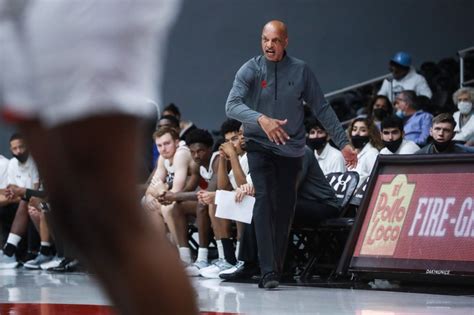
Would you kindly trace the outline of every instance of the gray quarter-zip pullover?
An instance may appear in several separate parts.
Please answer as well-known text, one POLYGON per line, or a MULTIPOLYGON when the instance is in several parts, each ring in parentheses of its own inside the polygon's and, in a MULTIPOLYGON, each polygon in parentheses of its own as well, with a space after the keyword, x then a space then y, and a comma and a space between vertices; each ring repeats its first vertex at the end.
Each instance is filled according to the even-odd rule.
POLYGON ((263 55, 255 57, 246 62, 238 71, 226 103, 226 113, 228 117, 241 121, 244 125, 244 136, 249 140, 254 141, 278 155, 290 157, 300 157, 304 155, 305 139, 303 101, 310 106, 316 117, 322 124, 331 136, 335 144, 342 148, 349 142, 336 115, 325 98, 314 74, 304 61, 285 55, 280 62, 269 61, 263 55), (278 145, 270 141, 256 120, 263 114, 271 118, 283 120, 288 118, 288 123, 282 127, 290 136, 285 145, 278 145))

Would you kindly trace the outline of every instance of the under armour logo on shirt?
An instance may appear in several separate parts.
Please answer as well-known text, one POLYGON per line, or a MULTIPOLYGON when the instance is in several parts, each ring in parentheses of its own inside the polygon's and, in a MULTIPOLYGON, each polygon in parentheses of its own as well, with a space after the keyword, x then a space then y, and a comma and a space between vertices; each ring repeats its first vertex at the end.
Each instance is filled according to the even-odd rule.
POLYGON ((330 184, 334 189, 337 193, 343 193, 347 188, 347 183, 351 180, 351 176, 346 174, 341 174, 340 176, 336 178, 332 178, 330 184), (333 182, 336 181, 337 179, 337 182, 333 182))

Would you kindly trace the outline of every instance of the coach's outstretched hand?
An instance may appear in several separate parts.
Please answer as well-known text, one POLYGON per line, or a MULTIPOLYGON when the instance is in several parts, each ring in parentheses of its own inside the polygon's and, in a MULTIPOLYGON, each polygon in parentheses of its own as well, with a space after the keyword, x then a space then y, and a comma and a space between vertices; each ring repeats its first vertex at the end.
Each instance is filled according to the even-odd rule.
POLYGON ((278 145, 282 144, 286 144, 286 140, 291 139, 286 132, 282 127, 287 123, 287 119, 283 120, 274 119, 263 115, 258 118, 258 122, 261 127, 266 134, 270 141, 274 142, 278 145))
POLYGON ((349 144, 348 144, 344 146, 341 151, 346 162, 346 165, 348 169, 352 169, 356 167, 357 165, 358 160, 357 158, 357 154, 354 148, 349 144))

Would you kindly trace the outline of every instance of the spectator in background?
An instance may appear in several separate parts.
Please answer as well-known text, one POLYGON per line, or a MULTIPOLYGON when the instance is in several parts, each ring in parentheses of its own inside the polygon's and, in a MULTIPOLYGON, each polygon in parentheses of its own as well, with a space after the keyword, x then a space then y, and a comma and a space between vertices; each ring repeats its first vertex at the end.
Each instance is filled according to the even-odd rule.
POLYGON ((305 120, 305 125, 307 133, 307 137, 306 142, 308 147, 313 151, 319 165, 324 175, 334 172, 345 172, 346 170, 345 161, 341 151, 331 146, 328 142, 330 137, 320 122, 314 117, 310 117, 305 120))
POLYGON ((380 89, 377 94, 387 96, 392 103, 401 91, 408 90, 413 90, 418 95, 424 95, 431 99, 432 95, 432 92, 426 80, 422 75, 418 74, 412 66, 412 58, 407 52, 399 52, 394 55, 389 64, 389 69, 393 76, 391 79, 385 79, 380 89))
POLYGON ((384 119, 381 124, 381 136, 384 147, 380 152, 380 154, 412 154, 419 150, 419 146, 412 141, 404 139, 403 122, 401 119, 395 116, 391 116, 384 119))
POLYGON ((348 131, 349 138, 357 153, 358 163, 356 168, 349 168, 349 170, 356 171, 359 175, 359 182, 358 186, 360 186, 370 175, 374 166, 381 147, 381 141, 379 132, 376 126, 369 120, 365 118, 356 118, 352 123, 348 131))
POLYGON ((180 123, 180 133, 179 135, 181 140, 185 140, 187 135, 193 130, 198 128, 196 126, 193 122, 189 121, 186 121, 181 119, 181 114, 179 108, 173 103, 171 103, 163 109, 162 115, 168 115, 175 116, 178 120, 180 123))
POLYGON ((384 118, 388 117, 393 115, 393 107, 390 101, 387 96, 381 95, 376 95, 373 99, 369 105, 367 112, 367 117, 373 121, 376 126, 380 129, 380 125, 384 118))
POLYGON ((400 118, 404 120, 404 127, 405 139, 410 140, 421 146, 425 144, 429 136, 430 129, 433 116, 430 114, 419 109, 417 102, 416 104, 417 97, 414 91, 406 90, 398 94, 395 101, 395 107, 397 110, 396 115, 400 118))
POLYGON ((453 95, 453 101, 457 106, 458 110, 452 115, 456 123, 456 126, 454 130, 455 134, 453 140, 462 142, 466 142, 466 145, 474 146, 474 110, 472 104, 474 100, 474 88, 466 87, 457 90, 453 95))
POLYGON ((451 115, 446 113, 443 113, 433 118, 432 125, 430 130, 430 134, 433 138, 433 142, 425 146, 421 149, 416 152, 416 154, 435 154, 440 153, 444 154, 451 153, 474 153, 474 150, 454 142, 452 140, 454 136, 454 131, 456 124, 455 120, 451 115))

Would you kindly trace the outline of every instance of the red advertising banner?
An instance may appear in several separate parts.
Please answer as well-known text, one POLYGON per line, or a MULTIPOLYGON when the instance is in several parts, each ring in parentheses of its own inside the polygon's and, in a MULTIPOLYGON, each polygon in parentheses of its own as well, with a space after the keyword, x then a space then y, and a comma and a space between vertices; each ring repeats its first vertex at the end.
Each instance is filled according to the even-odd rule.
POLYGON ((405 259, 445 261, 455 261, 474 262, 474 186, 472 173, 424 173, 418 174, 378 175, 366 214, 356 245, 353 257, 405 259))

